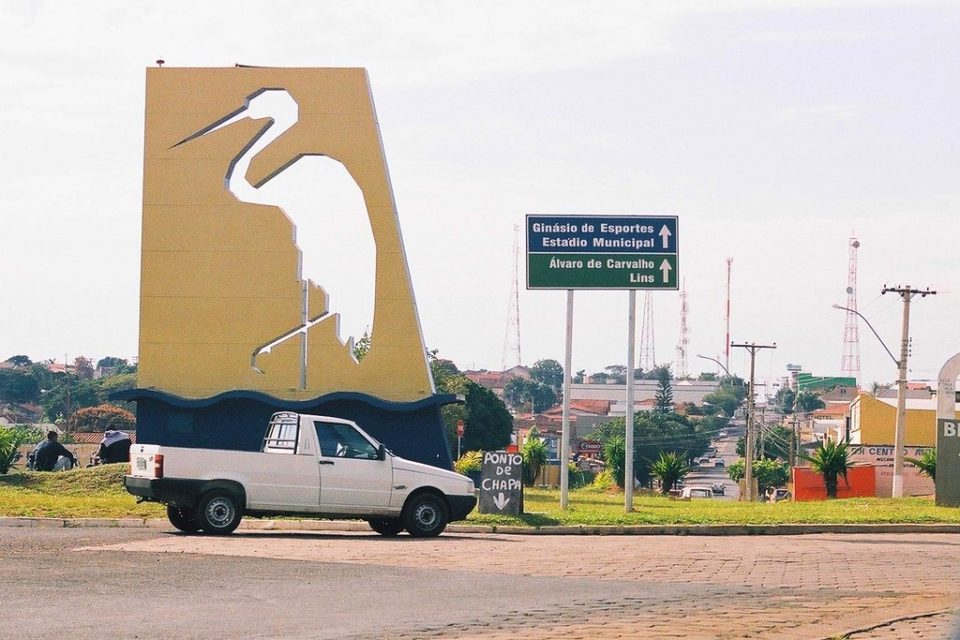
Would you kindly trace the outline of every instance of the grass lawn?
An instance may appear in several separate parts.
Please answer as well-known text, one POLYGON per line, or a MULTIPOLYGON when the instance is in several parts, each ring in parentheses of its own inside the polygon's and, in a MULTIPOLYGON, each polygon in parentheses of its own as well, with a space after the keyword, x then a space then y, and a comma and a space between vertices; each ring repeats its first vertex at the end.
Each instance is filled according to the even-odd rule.
MULTIPOLYGON (((633 513, 624 514, 623 493, 612 493, 588 487, 570 492, 569 510, 560 511, 558 490, 526 489, 524 499, 526 513, 518 518, 472 513, 467 523, 482 524, 546 526, 553 525, 779 524, 868 523, 960 523, 960 509, 936 506, 931 498, 871 499, 859 498, 821 502, 753 504, 724 500, 677 501, 655 495, 635 494, 633 513)), ((153 503, 138 503, 123 489, 122 480, 127 466, 118 464, 58 473, 39 473, 15 471, 0 476, 0 517, 113 518, 166 518, 164 506, 153 503)))

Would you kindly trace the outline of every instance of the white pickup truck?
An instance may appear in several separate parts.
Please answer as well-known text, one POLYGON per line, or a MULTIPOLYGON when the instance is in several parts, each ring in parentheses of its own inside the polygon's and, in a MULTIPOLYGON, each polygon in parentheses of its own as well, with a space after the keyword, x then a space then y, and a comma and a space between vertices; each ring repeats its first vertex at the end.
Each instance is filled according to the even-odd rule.
POLYGON ((271 417, 260 452, 170 447, 137 443, 130 449, 130 474, 123 479, 127 491, 143 500, 166 503, 169 521, 177 528, 188 533, 229 534, 237 527, 243 515, 262 517, 286 515, 367 520, 373 530, 388 537, 405 529, 414 537, 438 536, 450 521, 463 520, 476 504, 474 482, 464 475, 397 457, 350 420, 280 411, 271 417))

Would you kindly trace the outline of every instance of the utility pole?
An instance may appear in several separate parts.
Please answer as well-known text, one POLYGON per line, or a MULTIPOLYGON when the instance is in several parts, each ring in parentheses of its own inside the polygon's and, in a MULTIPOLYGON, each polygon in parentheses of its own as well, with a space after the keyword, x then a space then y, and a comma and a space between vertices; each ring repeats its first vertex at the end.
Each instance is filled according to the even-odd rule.
POLYGON ((902 335, 900 357, 898 361, 898 381, 897 408, 894 450, 894 472, 892 490, 892 498, 899 498, 903 496, 903 475, 905 428, 905 411, 908 349, 909 345, 909 317, 910 303, 913 297, 917 295, 924 297, 928 295, 934 295, 938 292, 929 289, 921 290, 914 289, 908 285, 904 287, 883 287, 881 294, 892 292, 899 294, 903 301, 902 335))
POLYGON ((746 348, 750 353, 751 358, 750 365, 750 380, 748 394, 748 410, 746 430, 745 457, 745 472, 744 476, 745 486, 744 498, 748 501, 753 501, 757 498, 753 494, 752 486, 753 482, 753 465, 755 434, 754 422, 755 398, 755 359, 757 351, 763 349, 776 349, 776 343, 769 345, 758 345, 754 343, 730 343, 730 347, 746 348))

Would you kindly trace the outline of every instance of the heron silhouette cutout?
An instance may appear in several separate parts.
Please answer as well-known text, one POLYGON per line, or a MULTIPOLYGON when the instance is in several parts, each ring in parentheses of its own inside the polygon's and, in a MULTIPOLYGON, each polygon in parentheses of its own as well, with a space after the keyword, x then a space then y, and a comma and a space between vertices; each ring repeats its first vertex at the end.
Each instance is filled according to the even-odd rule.
MULTIPOLYGON (((245 120, 263 120, 263 125, 229 163, 224 178, 224 187, 239 201, 254 204, 271 205, 280 208, 290 219, 287 209, 277 203, 277 192, 264 193, 263 187, 302 157, 323 155, 306 153, 253 183, 247 178, 251 160, 299 122, 299 105, 286 89, 278 88, 264 88, 248 96, 239 108, 178 142, 174 147, 182 145, 245 120)), ((257 373, 265 373, 257 364, 257 357, 290 340, 301 335, 300 372, 300 389, 305 388, 308 357, 308 330, 322 322, 335 322, 335 334, 339 336, 342 309, 339 313, 330 313, 330 301, 333 297, 329 280, 320 285, 327 302, 327 308, 314 318, 308 317, 308 300, 311 281, 303 275, 303 251, 298 242, 301 258, 297 276, 301 285, 301 316, 299 325, 285 328, 282 334, 254 347, 251 356, 251 366, 257 373)), ((325 272, 329 275, 338 273, 336 267, 341 266, 336 253, 343 251, 343 238, 333 234, 318 234, 318 238, 325 242, 323 247, 311 247, 317 252, 320 263, 326 260, 325 272)), ((373 299, 372 284, 366 292, 362 282, 351 281, 349 285, 350 297, 368 295, 367 301, 373 299)), ((370 234, 369 222, 365 220, 357 220, 357 224, 350 232, 351 239, 355 240, 359 234, 370 234)), ((352 318, 354 326, 370 326, 370 318, 352 318)), ((344 343, 344 347, 352 356, 354 336, 350 335, 344 343)), ((337 294, 346 294, 346 287, 337 294)), ((296 221, 291 219, 296 233, 296 221)))

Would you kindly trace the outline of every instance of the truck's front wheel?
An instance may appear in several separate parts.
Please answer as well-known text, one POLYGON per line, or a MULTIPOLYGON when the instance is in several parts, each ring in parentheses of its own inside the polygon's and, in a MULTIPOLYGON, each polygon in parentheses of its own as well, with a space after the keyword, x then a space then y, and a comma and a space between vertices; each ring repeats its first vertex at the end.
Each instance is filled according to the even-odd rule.
POLYGON ((200 530, 201 526, 197 519, 195 511, 192 509, 184 508, 168 505, 167 510, 168 519, 173 526, 179 530, 188 533, 194 533, 200 530))
POLYGON ((431 537, 439 535, 446 527, 448 520, 448 513, 447 506, 444 500, 436 495, 429 493, 422 493, 411 498, 404 509, 402 520, 409 534, 414 537, 431 537))
POLYGON ((215 490, 204 495, 200 502, 198 512, 198 519, 200 526, 206 533, 216 535, 224 535, 233 532, 239 524, 242 517, 241 507, 236 496, 230 492, 219 490, 215 490))

